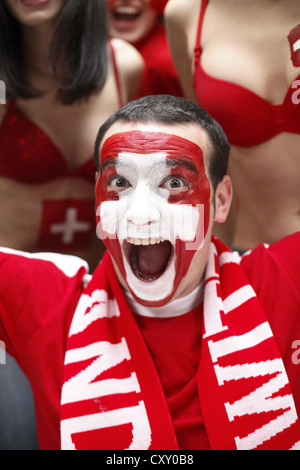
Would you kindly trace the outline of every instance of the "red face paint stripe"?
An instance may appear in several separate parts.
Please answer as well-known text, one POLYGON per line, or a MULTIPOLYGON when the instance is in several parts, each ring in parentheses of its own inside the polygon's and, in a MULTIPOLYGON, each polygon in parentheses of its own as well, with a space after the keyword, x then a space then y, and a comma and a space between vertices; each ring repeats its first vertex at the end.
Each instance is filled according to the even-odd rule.
POLYGON ((173 153, 174 152, 182 157, 183 155, 188 156, 193 159, 203 159, 203 153, 201 148, 196 144, 184 138, 171 134, 160 132, 129 131, 123 133, 115 134, 107 139, 104 143, 101 150, 101 162, 105 161, 108 158, 116 158, 120 152, 128 152, 144 154, 159 152, 173 153))
MULTIPOLYGON (((171 168, 170 174, 188 181, 190 186, 186 191, 182 191, 177 195, 170 195, 169 199, 169 203, 174 204, 187 204, 195 206, 202 203, 205 207, 205 233, 209 225, 210 184, 206 174, 202 149, 197 144, 177 135, 160 132, 136 131, 130 131, 122 133, 117 133, 105 140, 101 152, 101 169, 105 169, 108 165, 116 163, 120 153, 133 153, 141 154, 141 158, 145 155, 152 153, 161 152, 166 153, 167 165, 169 160, 171 168)), ((105 178, 98 180, 97 196, 98 204, 105 200, 118 200, 118 194, 108 194, 105 178)))
POLYGON ((157 152, 163 152, 167 154, 166 157, 170 162, 170 166, 174 167, 171 172, 172 175, 182 176, 190 181, 193 189, 187 191, 181 196, 170 196, 169 202, 195 205, 199 203, 208 203, 210 196, 210 185, 205 170, 203 155, 202 149, 196 144, 186 139, 176 135, 160 132, 129 131, 127 132, 114 134, 105 141, 102 147, 101 154, 101 168, 112 161, 115 162, 121 152, 130 152, 145 155, 157 152), (192 170, 194 168, 194 175, 192 170))
POLYGON ((112 162, 110 165, 105 167, 104 171, 101 171, 99 178, 99 180, 97 186, 98 191, 99 189, 100 200, 119 200, 119 196, 117 191, 112 190, 108 191, 107 183, 112 177, 117 175, 116 167, 115 167, 112 162))
POLYGON ((178 195, 170 196, 169 201, 170 203, 174 202, 182 204, 187 204, 195 206, 197 204, 204 204, 208 202, 210 197, 210 187, 208 179, 202 175, 203 169, 199 175, 199 171, 196 173, 183 166, 179 164, 179 165, 172 169, 170 174, 175 177, 180 178, 188 182, 188 188, 184 191, 180 192, 178 195))
POLYGON ((115 134, 107 139, 104 143, 101 150, 101 168, 107 161, 117 159, 120 152, 125 152, 146 155, 152 153, 161 152, 166 153, 166 157, 171 161, 171 166, 175 166, 173 162, 188 166, 188 161, 198 172, 198 178, 202 178, 202 184, 207 177, 204 162, 203 153, 202 149, 196 144, 186 139, 176 135, 160 132, 129 131, 127 132, 115 134))

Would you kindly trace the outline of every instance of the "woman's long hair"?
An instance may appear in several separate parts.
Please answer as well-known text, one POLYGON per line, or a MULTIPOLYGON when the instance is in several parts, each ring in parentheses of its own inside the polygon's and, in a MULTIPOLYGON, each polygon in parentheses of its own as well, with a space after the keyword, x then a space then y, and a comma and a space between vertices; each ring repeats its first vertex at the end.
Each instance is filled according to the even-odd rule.
MULTIPOLYGON (((49 67, 52 74, 58 83, 58 101, 68 105, 88 97, 102 88, 106 80, 108 67, 107 46, 108 35, 107 31, 106 0, 67 0, 62 8, 52 40, 49 55, 49 67)), ((43 90, 37 90, 28 83, 23 67, 22 41, 20 24, 7 9, 3 0, 0 0, 0 79, 5 82, 8 99, 14 100, 18 98, 28 99, 43 95, 43 90)))

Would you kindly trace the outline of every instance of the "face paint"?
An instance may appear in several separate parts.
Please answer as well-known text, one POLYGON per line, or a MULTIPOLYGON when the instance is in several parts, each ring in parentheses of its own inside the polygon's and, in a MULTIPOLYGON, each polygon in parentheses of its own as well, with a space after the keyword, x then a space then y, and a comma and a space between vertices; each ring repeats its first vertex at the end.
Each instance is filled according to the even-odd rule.
POLYGON ((295 67, 299 67, 300 65, 300 24, 299 24, 290 32, 288 37, 290 46, 291 54, 291 59, 295 67))
POLYGON ((96 187, 97 211, 97 225, 100 235, 111 254, 120 272, 134 297, 145 305, 157 306, 165 304, 173 297, 180 282, 187 273, 196 250, 202 246, 208 228, 210 213, 210 185, 205 170, 202 150, 195 144, 181 137, 166 133, 133 131, 113 135, 104 142, 101 153, 100 173, 96 187))

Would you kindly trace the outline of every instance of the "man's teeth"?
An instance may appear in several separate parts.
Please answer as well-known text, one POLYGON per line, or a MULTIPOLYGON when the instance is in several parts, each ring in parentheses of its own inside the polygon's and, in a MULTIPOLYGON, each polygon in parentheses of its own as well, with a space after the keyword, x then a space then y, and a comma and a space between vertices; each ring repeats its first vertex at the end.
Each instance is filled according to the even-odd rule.
POLYGON ((151 245, 158 244, 165 241, 165 239, 161 238, 146 238, 148 239, 134 238, 128 237, 127 240, 127 242, 135 245, 151 245))

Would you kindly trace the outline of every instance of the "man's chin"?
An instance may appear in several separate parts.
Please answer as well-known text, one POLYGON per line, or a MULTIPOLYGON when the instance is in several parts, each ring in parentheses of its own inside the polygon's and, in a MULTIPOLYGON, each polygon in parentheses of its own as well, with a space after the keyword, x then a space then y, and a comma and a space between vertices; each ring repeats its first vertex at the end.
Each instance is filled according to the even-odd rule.
POLYGON ((159 300, 151 300, 143 298, 137 295, 130 288, 130 292, 132 296, 135 300, 137 302, 145 307, 151 308, 162 307, 166 305, 170 302, 174 295, 173 291, 165 298, 163 298, 159 300))
POLYGON ((190 250, 186 250, 186 243, 178 239, 173 243, 169 240, 165 240, 160 238, 154 239, 138 239, 129 237, 125 240, 118 240, 117 244, 114 248, 115 253, 114 264, 120 283, 126 290, 130 292, 134 299, 142 305, 148 307, 160 307, 165 305, 177 297, 185 294, 185 290, 189 288, 186 284, 185 278, 188 273, 191 264, 194 257, 195 251, 190 250))

